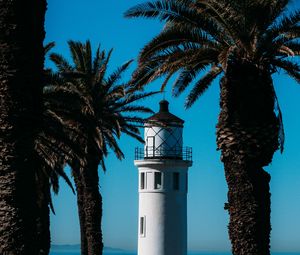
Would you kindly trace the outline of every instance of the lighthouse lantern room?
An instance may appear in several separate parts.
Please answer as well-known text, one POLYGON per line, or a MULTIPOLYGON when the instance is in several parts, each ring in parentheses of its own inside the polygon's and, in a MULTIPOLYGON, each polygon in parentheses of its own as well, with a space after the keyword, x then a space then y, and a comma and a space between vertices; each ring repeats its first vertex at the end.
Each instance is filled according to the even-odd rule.
POLYGON ((138 167, 139 177, 139 205, 138 250, 138 255, 187 255, 187 201, 188 179, 188 169, 192 164, 192 149, 188 147, 183 147, 183 127, 184 121, 169 112, 168 105, 170 104, 165 100, 160 101, 160 108, 159 112, 148 118, 144 125, 145 145, 143 149, 136 147, 134 164, 138 167))

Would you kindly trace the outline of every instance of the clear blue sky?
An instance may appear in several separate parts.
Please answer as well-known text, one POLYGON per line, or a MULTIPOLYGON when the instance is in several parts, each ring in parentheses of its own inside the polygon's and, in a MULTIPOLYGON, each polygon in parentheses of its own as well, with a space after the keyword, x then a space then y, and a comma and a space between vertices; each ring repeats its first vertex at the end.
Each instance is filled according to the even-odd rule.
MULTIPOLYGON (((222 164, 220 162, 220 154, 216 151, 215 136, 215 127, 219 110, 219 87, 216 81, 203 97, 188 111, 183 109, 184 96, 177 99, 171 98, 168 87, 166 97, 170 102, 170 107, 172 112, 185 120, 184 139, 185 145, 193 147, 193 155, 194 163, 189 173, 188 216, 188 242, 190 250, 229 250, 229 243, 227 233, 228 213, 223 209, 227 191, 222 164)), ((141 47, 160 31, 163 25, 154 20, 134 19, 123 19, 123 12, 132 6, 143 1, 135 0, 102 0, 49 0, 46 21, 46 42, 55 41, 57 45, 55 51, 64 55, 68 56, 67 39, 84 41, 89 38, 95 46, 99 44, 106 49, 115 48, 110 66, 110 71, 128 60, 136 57, 141 47)), ((300 153, 299 149, 300 139, 300 85, 280 74, 274 76, 274 81, 283 113, 286 133, 286 141, 284 155, 277 152, 272 163, 267 169, 271 174, 272 210, 272 249, 284 251, 300 251, 300 153)), ((108 171, 105 175, 100 170, 100 189, 103 196, 104 217, 103 222, 104 241, 106 246, 135 250, 137 242, 137 216, 138 208, 137 179, 137 170, 133 164, 134 148, 141 145, 132 139, 124 136, 119 143, 127 158, 121 162, 111 155, 106 159, 108 171)), ((54 197, 56 215, 51 217, 52 244, 75 244, 80 242, 76 198, 62 180, 60 194, 54 197)), ((144 102, 157 110, 161 96, 156 96, 144 102)), ((155 82, 148 88, 154 90, 159 88, 159 82, 155 82)), ((291 8, 300 7, 300 0, 295 0, 291 8)), ((130 71, 125 78, 129 79, 130 71)))

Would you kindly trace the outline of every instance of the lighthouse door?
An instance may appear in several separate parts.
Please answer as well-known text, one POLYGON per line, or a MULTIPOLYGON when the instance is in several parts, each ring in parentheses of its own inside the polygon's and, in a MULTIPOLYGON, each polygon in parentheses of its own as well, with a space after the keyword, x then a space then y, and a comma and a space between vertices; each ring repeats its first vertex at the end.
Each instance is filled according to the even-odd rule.
POLYGON ((146 157, 152 157, 154 156, 155 146, 155 137, 153 136, 148 136, 147 139, 146 157))

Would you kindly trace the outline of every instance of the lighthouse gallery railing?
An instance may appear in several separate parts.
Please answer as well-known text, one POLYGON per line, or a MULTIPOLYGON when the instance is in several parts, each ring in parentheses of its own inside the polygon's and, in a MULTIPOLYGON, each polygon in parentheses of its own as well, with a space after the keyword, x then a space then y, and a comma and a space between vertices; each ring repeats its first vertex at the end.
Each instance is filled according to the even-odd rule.
POLYGON ((144 148, 140 148, 136 147, 135 150, 135 160, 152 159, 177 159, 189 161, 192 161, 192 148, 190 147, 185 147, 173 149, 157 148, 148 146, 144 148))

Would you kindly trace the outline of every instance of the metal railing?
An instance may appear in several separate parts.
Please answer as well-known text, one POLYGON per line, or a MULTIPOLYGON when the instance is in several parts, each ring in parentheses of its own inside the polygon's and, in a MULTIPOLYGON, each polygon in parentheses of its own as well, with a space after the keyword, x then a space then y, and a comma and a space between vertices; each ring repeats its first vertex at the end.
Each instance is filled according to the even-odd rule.
POLYGON ((152 159, 179 159, 188 161, 192 161, 192 148, 190 147, 174 148, 170 149, 166 149, 162 147, 157 148, 148 146, 144 148, 140 148, 136 147, 135 150, 135 160, 152 159))

